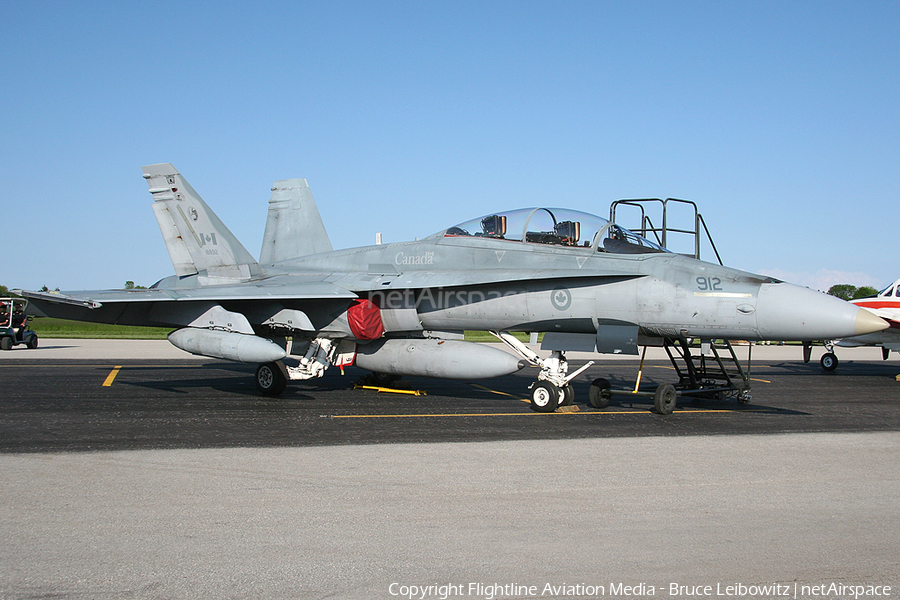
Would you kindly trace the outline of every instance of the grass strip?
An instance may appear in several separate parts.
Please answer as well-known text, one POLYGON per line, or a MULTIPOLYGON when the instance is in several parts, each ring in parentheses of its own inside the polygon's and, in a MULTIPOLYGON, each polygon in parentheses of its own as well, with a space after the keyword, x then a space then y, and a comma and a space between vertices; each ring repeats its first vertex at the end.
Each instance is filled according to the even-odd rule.
POLYGON ((172 328, 140 327, 83 322, 52 318, 35 318, 29 323, 29 328, 35 331, 40 338, 101 339, 164 339, 173 330, 172 328))
MULTIPOLYGON (((68 320, 49 318, 35 318, 30 323, 30 328, 36 332, 40 338, 99 339, 164 339, 175 328, 146 327, 103 324, 68 320)), ((497 342, 498 340, 486 331, 465 331, 465 340, 473 342, 497 342)), ((529 339, 529 333, 513 333, 519 340, 527 343, 529 339)))

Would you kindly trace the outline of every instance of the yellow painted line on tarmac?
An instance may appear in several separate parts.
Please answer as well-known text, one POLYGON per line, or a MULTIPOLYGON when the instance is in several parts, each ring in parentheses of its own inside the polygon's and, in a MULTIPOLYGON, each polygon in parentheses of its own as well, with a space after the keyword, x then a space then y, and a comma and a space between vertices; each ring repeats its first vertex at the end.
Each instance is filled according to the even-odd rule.
POLYGON ((109 374, 104 382, 103 381, 102 387, 110 387, 118 374, 122 366, 115 366, 109 374))
MULTIPOLYGON (((485 417, 508 416, 529 416, 533 417, 561 415, 656 415, 650 411, 638 410, 630 411, 587 411, 542 413, 538 412, 492 413, 446 413, 424 414, 394 414, 380 415, 374 414, 352 415, 329 415, 330 418, 341 419, 367 419, 390 418, 423 418, 446 417, 485 417)), ((687 414, 716 413, 747 412, 763 412, 750 409, 740 409, 736 410, 724 409, 700 409, 696 410, 675 410, 672 415, 687 414)))
POLYGON ((581 412, 563 412, 542 413, 536 412, 524 413, 520 412, 512 413, 446 413, 424 414, 399 414, 377 415, 373 414, 359 415, 332 415, 331 418, 406 418, 429 417, 484 417, 507 416, 543 416, 562 415, 585 414, 636 414, 640 411, 624 411, 619 413, 581 412))

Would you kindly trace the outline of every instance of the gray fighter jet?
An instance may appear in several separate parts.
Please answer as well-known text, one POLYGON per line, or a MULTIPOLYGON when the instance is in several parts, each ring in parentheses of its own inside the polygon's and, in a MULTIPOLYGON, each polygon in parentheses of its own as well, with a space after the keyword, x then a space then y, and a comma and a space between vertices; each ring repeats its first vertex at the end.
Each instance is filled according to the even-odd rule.
MULTIPOLYGON (((385 375, 412 375, 461 379, 479 379, 509 374, 531 364, 541 369, 531 389, 532 408, 548 412, 572 401, 571 380, 586 367, 569 374, 565 350, 636 354, 639 345, 685 343, 687 339, 802 340, 842 338, 880 331, 889 324, 865 309, 809 289, 677 254, 604 218, 567 209, 537 208, 492 213, 443 230, 420 240, 334 251, 305 179, 277 181, 273 188, 259 262, 255 260, 171 164, 144 166, 156 216, 176 272, 147 289, 52 293, 24 292, 34 305, 50 316, 87 321, 177 328, 168 338, 177 348, 199 355, 257 364, 256 382, 262 394, 279 395, 288 381, 318 378, 331 366, 355 365, 385 375), (516 352, 462 341, 463 330, 489 330, 516 352), (545 332, 543 347, 552 353, 544 359, 508 332, 545 332)), ((659 412, 671 412, 675 397, 673 385, 656 394, 659 412)), ((609 384, 598 379, 591 388, 591 404, 602 407, 609 384)))

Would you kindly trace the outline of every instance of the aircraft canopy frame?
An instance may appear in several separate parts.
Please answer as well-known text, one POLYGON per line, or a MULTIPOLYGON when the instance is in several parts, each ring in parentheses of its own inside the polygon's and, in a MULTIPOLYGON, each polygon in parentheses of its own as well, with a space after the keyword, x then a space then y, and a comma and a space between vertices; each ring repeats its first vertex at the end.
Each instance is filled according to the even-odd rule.
POLYGON ((443 237, 462 238, 486 238, 523 243, 557 246, 620 254, 644 254, 669 252, 663 246, 599 216, 571 209, 557 208, 531 207, 489 214, 455 225, 436 235, 443 237))

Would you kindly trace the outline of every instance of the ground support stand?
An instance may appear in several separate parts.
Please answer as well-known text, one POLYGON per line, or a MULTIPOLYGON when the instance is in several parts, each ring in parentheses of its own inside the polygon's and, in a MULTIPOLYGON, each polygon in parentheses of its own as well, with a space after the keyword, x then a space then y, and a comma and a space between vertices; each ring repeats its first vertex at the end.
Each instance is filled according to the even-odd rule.
POLYGON ((699 353, 693 353, 691 345, 686 338, 665 338, 663 346, 679 378, 678 384, 662 384, 653 392, 640 391, 640 385, 644 364, 645 347, 634 389, 613 389, 607 379, 597 379, 590 386, 590 404, 596 408, 605 408, 613 395, 639 395, 653 398, 656 412, 667 415, 672 413, 679 397, 688 397, 694 400, 736 398, 741 404, 751 401, 749 373, 750 365, 749 357, 746 371, 741 365, 729 340, 703 340, 699 353))

